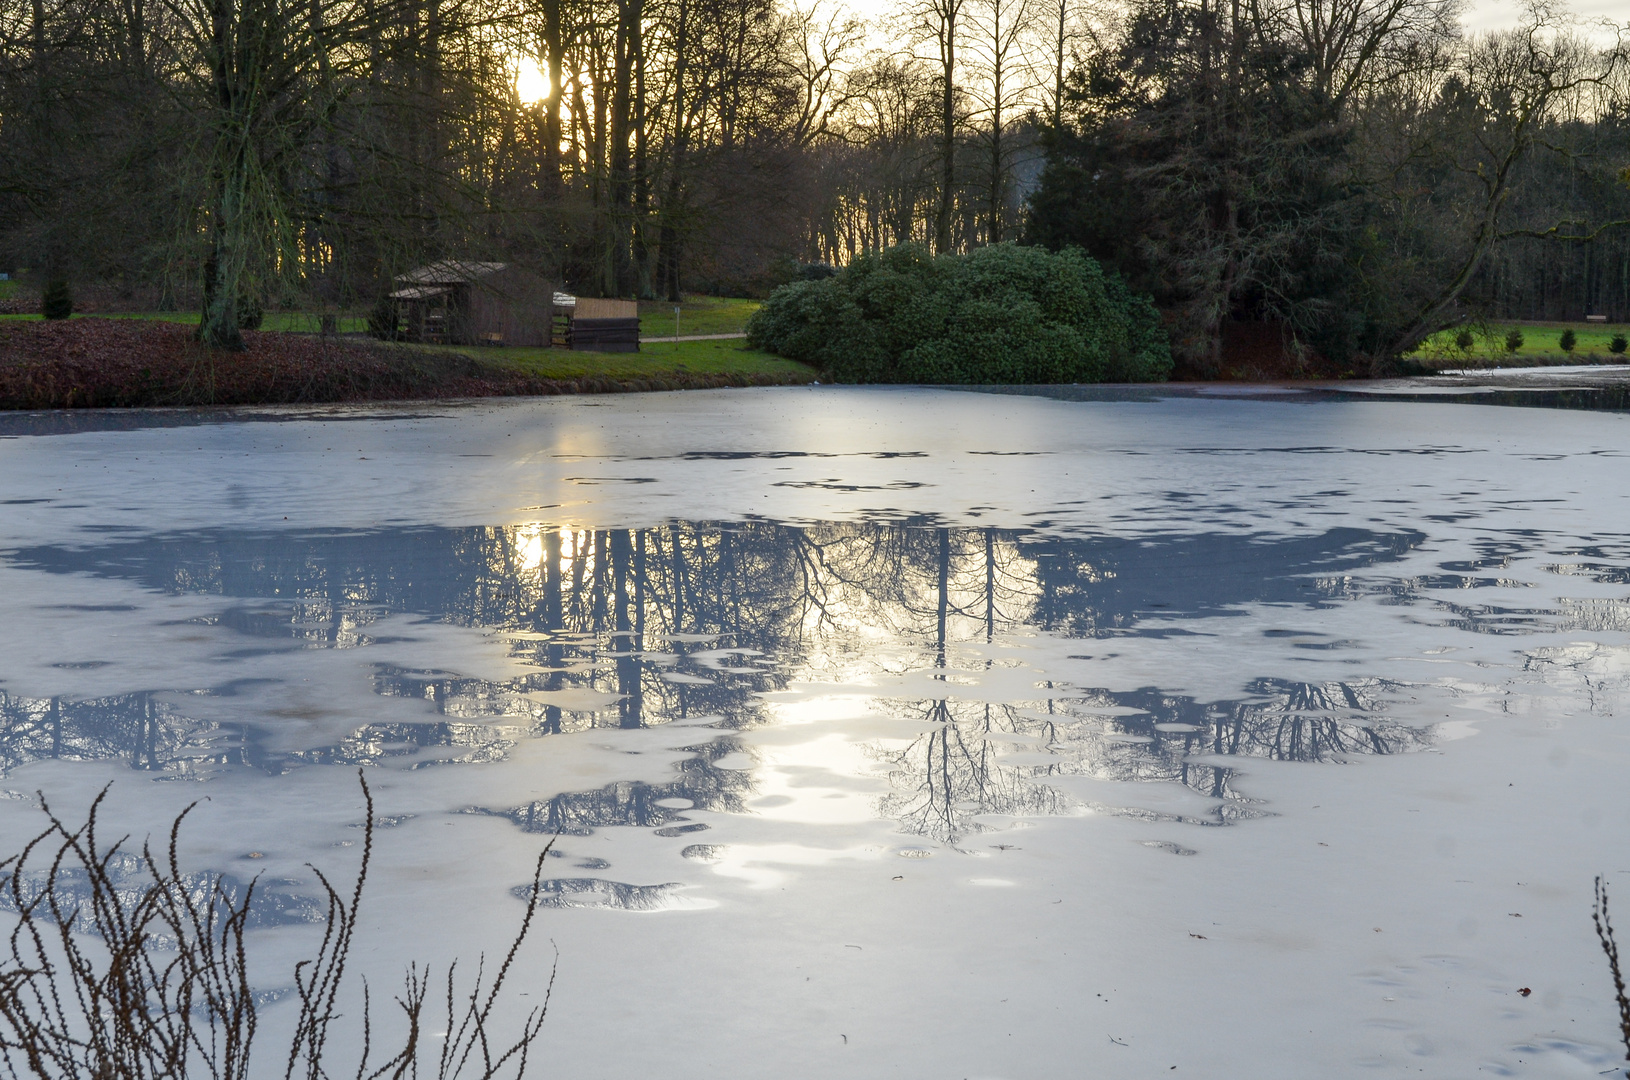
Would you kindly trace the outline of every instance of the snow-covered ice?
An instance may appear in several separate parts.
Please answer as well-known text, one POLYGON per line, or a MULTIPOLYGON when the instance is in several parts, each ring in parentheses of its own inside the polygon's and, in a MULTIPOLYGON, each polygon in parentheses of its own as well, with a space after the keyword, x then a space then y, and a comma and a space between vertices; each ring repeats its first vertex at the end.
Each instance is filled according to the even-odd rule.
MULTIPOLYGON (((357 964, 386 986, 409 960, 469 957, 507 944, 537 852, 557 832, 538 939, 526 949, 521 992, 541 996, 558 948, 558 972, 538 1075, 715 1077, 1597 1076, 1622 1059, 1611 985, 1589 920, 1595 875, 1630 898, 1630 530, 1627 415, 1280 392, 1243 398, 1141 388, 1098 401, 1008 393, 812 387, 377 408, 0 416, 0 846, 10 852, 40 824, 33 792, 73 815, 111 780, 110 815, 138 837, 201 796, 186 854, 194 867, 309 885, 307 862, 342 875, 357 856, 360 766, 378 799, 378 857, 357 964)), ((257 931, 270 952, 299 946, 300 926, 257 931)))

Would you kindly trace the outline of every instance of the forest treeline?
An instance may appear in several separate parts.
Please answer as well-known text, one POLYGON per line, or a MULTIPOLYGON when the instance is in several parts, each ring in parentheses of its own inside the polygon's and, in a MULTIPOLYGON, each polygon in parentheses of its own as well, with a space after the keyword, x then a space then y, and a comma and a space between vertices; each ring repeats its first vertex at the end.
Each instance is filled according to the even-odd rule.
POLYGON ((904 0, 866 20, 812 0, 0 0, 0 266, 117 293, 142 306, 202 304, 204 338, 228 346, 263 304, 352 309, 378 296, 395 274, 439 256, 522 260, 581 294, 677 298, 681 290, 753 295, 907 241, 944 254, 1010 241, 1085 249, 1166 310, 1177 357, 1203 371, 1232 321, 1272 321, 1297 344, 1339 359, 1392 356, 1431 330, 1471 315, 1630 318, 1630 111, 1625 51, 1610 30, 1577 27, 1538 0, 1521 28, 1489 37, 1462 33, 1455 0, 904 0), (534 66, 546 74, 535 100, 524 100, 516 76, 534 66))

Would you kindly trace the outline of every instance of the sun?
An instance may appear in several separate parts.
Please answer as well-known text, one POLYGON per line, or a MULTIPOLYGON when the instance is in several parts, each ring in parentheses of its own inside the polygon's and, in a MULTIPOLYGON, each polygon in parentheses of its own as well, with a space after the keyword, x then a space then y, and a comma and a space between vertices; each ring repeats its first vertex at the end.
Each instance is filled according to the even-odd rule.
POLYGON ((526 57, 520 61, 515 84, 517 95, 522 104, 531 105, 548 98, 550 85, 548 77, 536 61, 526 57))

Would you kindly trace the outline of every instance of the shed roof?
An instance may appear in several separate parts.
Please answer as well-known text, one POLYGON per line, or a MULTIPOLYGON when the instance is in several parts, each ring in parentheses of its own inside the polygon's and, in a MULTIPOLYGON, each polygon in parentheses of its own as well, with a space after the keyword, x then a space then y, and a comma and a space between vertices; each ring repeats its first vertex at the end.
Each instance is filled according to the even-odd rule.
POLYGON ((418 268, 398 277, 397 281, 405 284, 436 285, 448 285, 470 283, 478 279, 507 268, 507 264, 498 262, 482 262, 451 259, 440 261, 418 268))
POLYGON ((447 285, 420 285, 416 286, 410 286, 394 291, 389 296, 394 299, 415 300, 429 299, 433 297, 447 294, 451 292, 451 287, 447 285))

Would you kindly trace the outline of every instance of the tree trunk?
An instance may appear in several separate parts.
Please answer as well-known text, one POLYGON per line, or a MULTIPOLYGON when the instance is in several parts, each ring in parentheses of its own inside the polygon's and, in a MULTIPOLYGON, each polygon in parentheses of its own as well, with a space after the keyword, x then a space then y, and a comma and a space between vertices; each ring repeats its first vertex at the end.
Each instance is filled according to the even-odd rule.
POLYGON ((1003 129, 1002 100, 1005 57, 1001 33, 1001 0, 994 0, 992 14, 992 121, 990 175, 988 202, 988 237, 991 244, 1000 243, 1002 238, 1001 221, 1001 205, 1003 192, 1002 143, 1003 129))
POLYGON ((673 146, 666 193, 660 208, 662 222, 659 244, 659 282, 669 301, 676 304, 681 301, 680 258, 680 242, 677 218, 683 193, 683 176, 685 168, 689 129, 685 80, 687 76, 689 0, 678 0, 674 44, 674 59, 673 146))
POLYGON ((602 292, 608 296, 627 296, 632 292, 630 251, 633 201, 631 142, 633 111, 633 72, 640 14, 640 0, 618 0, 619 21, 615 46, 611 110, 609 160, 610 215, 602 292))
POLYGON ((543 0, 542 7, 544 21, 543 36, 550 83, 544 106, 543 129, 543 175, 540 187, 548 198, 559 198, 562 184, 560 149, 562 141, 561 109, 565 62, 564 35, 562 24, 562 0, 543 0))
POLYGON ((1065 66, 1065 51, 1067 43, 1067 17, 1068 11, 1067 0, 1057 0, 1057 16, 1054 65, 1054 92, 1052 126, 1055 132, 1061 131, 1063 126, 1063 109, 1065 66))
POLYGON ((231 0, 211 0, 211 64, 217 111, 210 253, 206 263, 203 308, 197 333, 199 340, 212 347, 240 351, 244 345, 239 323, 239 293, 246 263, 245 203, 249 148, 241 114, 245 103, 236 78, 234 28, 235 7, 231 0))
POLYGON ((634 266, 632 288, 641 299, 653 299, 650 259, 650 179, 648 169, 646 76, 643 31, 643 1, 632 24, 633 44, 633 161, 632 165, 633 207, 631 225, 634 266))
POLYGON ((951 233, 955 178, 955 47, 960 0, 946 0, 941 26, 940 47, 942 72, 941 129, 941 188, 935 223, 935 251, 943 255, 952 249, 951 233))

